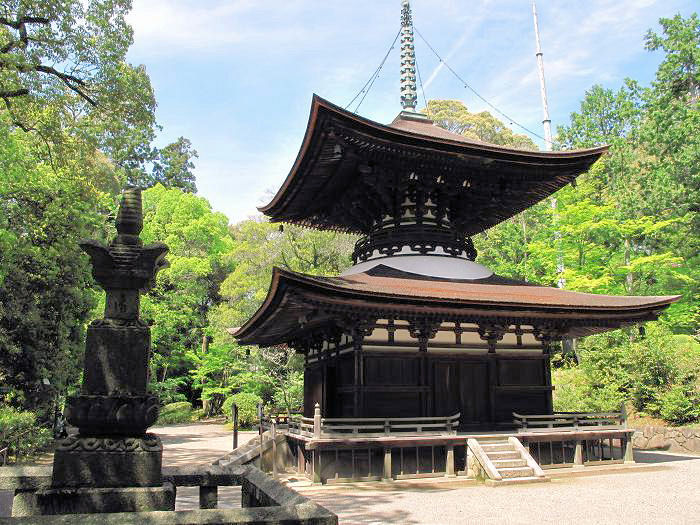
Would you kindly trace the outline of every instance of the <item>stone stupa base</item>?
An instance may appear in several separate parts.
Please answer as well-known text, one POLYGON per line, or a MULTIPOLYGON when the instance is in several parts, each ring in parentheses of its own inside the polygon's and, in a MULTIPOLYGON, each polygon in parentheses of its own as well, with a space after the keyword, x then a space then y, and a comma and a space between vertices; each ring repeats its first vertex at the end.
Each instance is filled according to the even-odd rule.
POLYGON ((162 481, 162 444, 158 436, 150 433, 137 437, 113 436, 70 436, 58 442, 54 457, 51 486, 32 490, 17 490, 13 502, 13 516, 51 515, 85 513, 103 513, 174 510, 176 490, 172 483, 162 481))
POLYGON ((107 436, 70 436, 59 442, 54 455, 52 482, 52 488, 56 489, 93 487, 98 488, 121 487, 159 487, 162 483, 162 443, 156 434, 145 434, 139 437, 107 436))

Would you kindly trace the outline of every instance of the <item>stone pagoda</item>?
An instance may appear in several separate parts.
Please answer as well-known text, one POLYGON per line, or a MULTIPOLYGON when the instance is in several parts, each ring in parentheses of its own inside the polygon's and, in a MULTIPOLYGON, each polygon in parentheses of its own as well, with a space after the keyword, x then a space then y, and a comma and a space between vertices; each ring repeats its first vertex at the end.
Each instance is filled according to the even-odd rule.
POLYGON ((106 292, 105 318, 92 321, 88 327, 81 394, 68 398, 65 411, 67 421, 80 430, 78 434, 69 436, 58 443, 55 454, 50 488, 16 493, 13 509, 14 515, 61 514, 158 510, 174 510, 175 492, 172 484, 162 482, 162 445, 158 436, 145 432, 156 421, 159 409, 159 398, 148 393, 149 360, 151 351, 150 327, 139 318, 140 295, 153 286, 157 272, 168 264, 164 258, 168 250, 166 245, 159 243, 144 246, 139 236, 143 226, 141 189, 128 188, 124 191, 116 222, 117 235, 107 247, 93 240, 81 242, 81 247, 90 256, 95 280, 106 292))

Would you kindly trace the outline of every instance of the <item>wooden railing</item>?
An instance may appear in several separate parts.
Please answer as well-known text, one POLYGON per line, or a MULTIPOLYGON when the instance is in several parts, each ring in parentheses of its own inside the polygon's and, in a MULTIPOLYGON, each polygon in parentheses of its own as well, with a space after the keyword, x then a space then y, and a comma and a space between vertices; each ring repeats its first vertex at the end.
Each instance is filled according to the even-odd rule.
MULTIPOLYGON (((402 418, 320 418, 320 407, 316 405, 314 418, 307 418, 300 415, 288 417, 285 421, 288 433, 313 438, 350 436, 359 437, 395 436, 400 435, 455 434, 459 423, 460 413, 450 416, 402 418)), ((284 429, 282 425, 277 429, 284 429)))
POLYGON ((387 435, 420 434, 454 434, 459 423, 460 412, 452 416, 442 417, 389 418, 322 418, 321 435, 383 436, 387 435))
POLYGON ((524 415, 513 412, 514 423, 519 426, 521 432, 528 431, 546 431, 552 429, 577 429, 590 430, 602 428, 626 428, 626 412, 623 406, 620 412, 558 412, 547 415, 524 415))
POLYGON ((307 418, 300 415, 295 415, 288 418, 287 425, 287 432, 291 434, 295 434, 308 437, 314 437, 314 418, 307 418))

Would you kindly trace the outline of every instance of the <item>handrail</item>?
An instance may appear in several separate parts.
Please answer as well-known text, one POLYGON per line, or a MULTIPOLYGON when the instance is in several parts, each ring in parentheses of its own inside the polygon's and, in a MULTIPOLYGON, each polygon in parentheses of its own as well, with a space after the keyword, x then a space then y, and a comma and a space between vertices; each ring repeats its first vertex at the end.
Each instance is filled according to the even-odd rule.
POLYGON ((469 450, 473 453, 479 463, 486 473, 489 478, 498 481, 502 480, 502 477, 490 459, 477 440, 472 438, 468 438, 467 442, 469 450))
POLYGON ((618 428, 622 428, 626 427, 626 413, 624 408, 619 412, 556 412, 552 414, 547 414, 525 415, 513 412, 514 423, 520 426, 520 431, 571 428, 575 429, 582 428, 587 429, 613 427, 618 428))
POLYGON ((365 437, 395 435, 416 435, 455 434, 461 413, 450 416, 419 417, 411 418, 321 418, 317 418, 294 417, 288 419, 287 432, 308 437, 320 437, 361 436, 365 437))

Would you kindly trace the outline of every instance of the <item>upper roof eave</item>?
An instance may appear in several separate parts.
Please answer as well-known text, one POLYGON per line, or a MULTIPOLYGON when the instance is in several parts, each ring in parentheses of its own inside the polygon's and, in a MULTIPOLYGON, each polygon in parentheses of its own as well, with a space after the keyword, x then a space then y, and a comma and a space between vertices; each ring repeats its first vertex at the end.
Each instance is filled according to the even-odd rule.
POLYGON ((408 131, 381 124, 346 110, 324 99, 316 94, 313 94, 309 119, 301 147, 293 165, 287 177, 278 191, 269 203, 257 208, 260 212, 269 215, 280 202, 295 179, 299 168, 310 146, 316 128, 320 113, 325 111, 356 126, 360 126, 364 131, 382 138, 414 146, 422 146, 428 148, 442 148, 446 147, 455 148, 464 153, 496 154, 504 157, 504 160, 531 159, 545 161, 551 161, 557 159, 578 159, 593 156, 600 156, 608 150, 608 145, 585 149, 554 152, 547 152, 522 150, 484 143, 435 137, 408 131))

